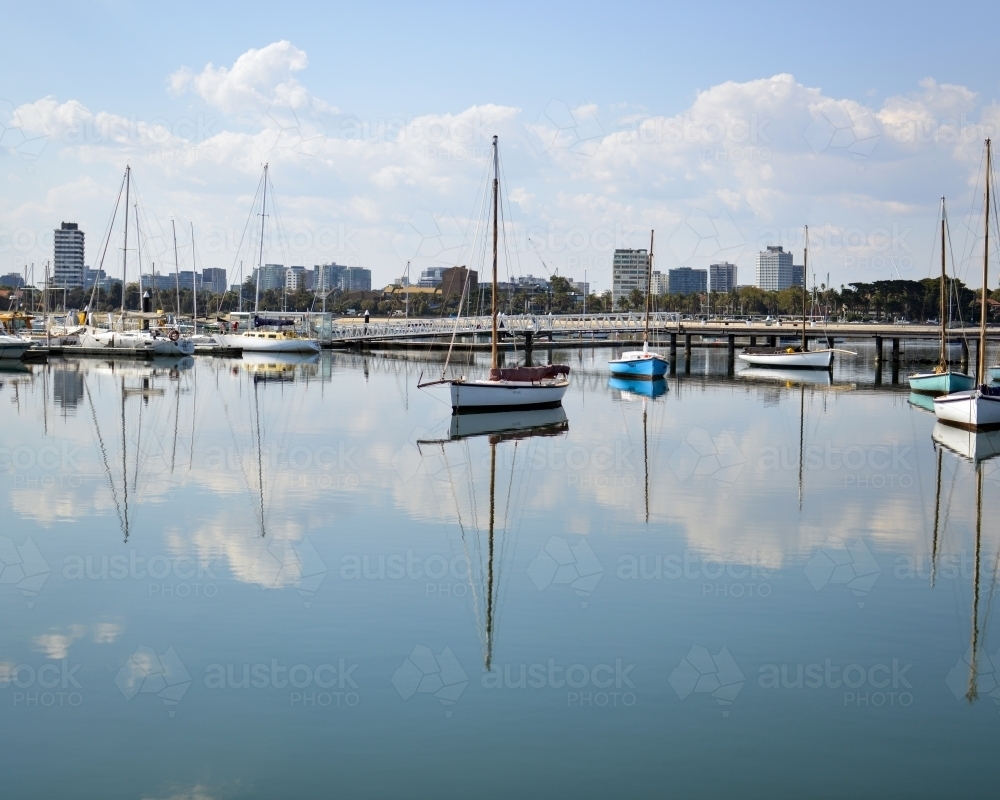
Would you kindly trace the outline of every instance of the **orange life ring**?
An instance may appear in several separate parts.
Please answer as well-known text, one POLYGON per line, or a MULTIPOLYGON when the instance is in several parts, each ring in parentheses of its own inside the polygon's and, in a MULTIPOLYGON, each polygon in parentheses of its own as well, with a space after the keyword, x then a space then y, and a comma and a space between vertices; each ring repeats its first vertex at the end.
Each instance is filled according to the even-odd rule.
POLYGON ((175 342, 179 340, 180 334, 178 330, 175 329, 170 331, 169 336, 170 341, 175 342))

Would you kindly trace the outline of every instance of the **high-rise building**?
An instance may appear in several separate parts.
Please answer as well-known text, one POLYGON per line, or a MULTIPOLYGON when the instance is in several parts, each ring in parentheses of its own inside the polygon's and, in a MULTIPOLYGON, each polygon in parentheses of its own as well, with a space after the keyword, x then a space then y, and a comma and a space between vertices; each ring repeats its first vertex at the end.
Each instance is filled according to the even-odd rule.
POLYGON ((266 264, 262 268, 254 270, 254 278, 258 285, 259 291, 262 292, 269 290, 280 290, 284 288, 285 284, 285 269, 283 265, 277 264, 266 264))
POLYGON ((431 267, 423 270, 417 285, 420 287, 430 288, 438 286, 442 283, 444 273, 447 268, 443 267, 431 267))
POLYGON ((589 282, 579 281, 575 281, 571 278, 569 281, 575 293, 580 295, 589 297, 590 291, 590 286, 589 282))
POLYGON ((650 291, 653 296, 660 296, 666 294, 669 290, 668 276, 657 270, 653 270, 651 277, 651 282, 650 291))
POLYGON ((85 236, 83 231, 79 230, 77 223, 62 222, 60 228, 54 231, 54 271, 52 285, 71 288, 83 287, 84 281, 85 236))
POLYGON ((725 293, 733 292, 737 285, 737 269, 736 265, 726 262, 711 264, 709 268, 709 274, 710 288, 712 292, 725 293))
POLYGON ((617 308, 622 298, 627 297, 633 290, 638 289, 645 294, 647 286, 647 273, 649 266, 649 255, 647 249, 616 249, 613 258, 612 291, 613 308, 617 308))
POLYGON ((794 269, 791 252, 785 252, 782 246, 767 246, 766 250, 758 253, 756 257, 755 272, 755 281, 758 288, 768 291, 778 291, 788 288, 793 285, 794 269))
POLYGON ((290 266, 285 272, 285 287, 286 291, 292 292, 305 289, 305 266, 290 266))
POLYGON ((792 270, 792 277, 791 286, 802 286, 804 282, 804 265, 793 265, 792 270))
POLYGON ((679 267, 668 271, 668 290, 670 294, 688 294, 703 293, 707 291, 708 271, 704 270, 694 269, 687 267, 679 267))
POLYGON ((0 277, 0 287, 4 287, 16 289, 22 288, 25 285, 23 277, 17 273, 10 273, 0 277))
POLYGON ((453 295, 461 297, 465 293, 466 298, 474 298, 478 291, 478 273, 474 270, 469 270, 465 267, 453 267, 445 270, 442 277, 441 286, 442 297, 446 299, 453 295))
POLYGON ((371 291, 371 270, 359 267, 346 267, 341 276, 341 287, 344 292, 371 291))
POLYGON ((222 268, 205 268, 202 273, 202 288, 215 294, 225 294, 227 285, 227 277, 226 270, 222 268))
POLYGON ((333 263, 321 265, 315 265, 313 272, 313 290, 318 294, 328 294, 333 291, 341 289, 341 277, 343 272, 347 267, 333 263))

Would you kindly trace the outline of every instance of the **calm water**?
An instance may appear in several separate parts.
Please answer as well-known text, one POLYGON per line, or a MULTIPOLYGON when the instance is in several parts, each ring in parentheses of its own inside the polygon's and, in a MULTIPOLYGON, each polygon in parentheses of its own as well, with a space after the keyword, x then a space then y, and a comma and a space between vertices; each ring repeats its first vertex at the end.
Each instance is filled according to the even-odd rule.
POLYGON ((492 425, 522 431, 454 438, 446 391, 414 388, 440 364, 400 356, 329 354, 300 365, 202 359, 152 365, 69 360, 0 375, 0 568, 0 697, 5 796, 172 798, 286 797, 949 796, 995 793, 1000 719, 1000 634, 993 616, 998 549, 996 462, 965 457, 1000 448, 1000 438, 946 434, 947 448, 935 449, 935 420, 885 374, 876 388, 870 349, 826 377, 727 377, 724 352, 701 353, 654 398, 608 386, 605 351, 557 353, 575 369, 560 413, 461 423, 472 435, 492 425), (977 479, 982 481, 982 534, 976 539, 977 479))

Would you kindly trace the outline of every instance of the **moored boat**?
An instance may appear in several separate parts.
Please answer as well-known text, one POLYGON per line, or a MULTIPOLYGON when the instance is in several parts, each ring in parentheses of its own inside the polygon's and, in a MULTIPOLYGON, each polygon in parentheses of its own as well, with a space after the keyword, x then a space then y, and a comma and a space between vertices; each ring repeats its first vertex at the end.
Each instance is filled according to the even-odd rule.
POLYGON ((669 366, 668 360, 663 356, 649 350, 649 327, 654 240, 655 232, 651 231, 651 237, 647 268, 643 344, 641 350, 623 352, 620 357, 609 361, 609 369, 612 375, 624 378, 653 380, 664 376, 669 366))

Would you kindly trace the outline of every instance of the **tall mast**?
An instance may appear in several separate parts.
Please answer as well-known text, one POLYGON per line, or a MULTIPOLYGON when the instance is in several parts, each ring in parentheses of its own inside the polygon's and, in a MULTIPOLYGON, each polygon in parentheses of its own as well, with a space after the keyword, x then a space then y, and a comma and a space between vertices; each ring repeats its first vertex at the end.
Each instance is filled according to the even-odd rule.
POLYGON ((138 209, 137 201, 133 203, 135 215, 135 221, 137 245, 137 265, 138 287, 138 291, 140 299, 140 312, 143 308, 141 303, 142 293, 141 252, 140 231, 138 209))
POLYGON ((946 285, 945 228, 945 199, 942 195, 941 200, 941 282, 939 295, 940 305, 941 338, 939 363, 942 371, 947 371, 947 355, 946 351, 947 327, 945 316, 946 292, 946 285))
POLYGON ((179 326, 180 304, 179 270, 177 252, 177 244, 175 220, 171 219, 172 225, 174 252, 175 268, 175 281, 176 297, 175 320, 175 326, 179 326))
POLYGON ((494 135, 493 140, 494 174, 493 185, 493 253, 492 276, 492 330, 491 365, 492 370, 498 369, 498 340, 497 321, 498 307, 497 303, 498 285, 497 270, 498 254, 498 137, 494 135))
POLYGON ((261 220, 261 233, 257 277, 255 291, 255 296, 254 313, 256 314, 258 310, 260 277, 263 265, 262 262, 262 254, 264 237, 266 214, 266 195, 268 168, 267 162, 264 167, 263 180, 263 190, 261 220))
POLYGON ((650 250, 649 250, 647 270, 647 285, 645 303, 645 316, 643 346, 643 352, 648 352, 649 327, 649 323, 651 299, 651 280, 653 260, 654 238, 656 232, 651 230, 650 250))
POLYGON ((121 309, 122 314, 124 314, 125 308, 125 293, 127 273, 127 253, 128 215, 127 210, 129 202, 130 174, 130 165, 126 166, 126 198, 124 218, 123 257, 123 277, 122 286, 121 309))
POLYGON ((804 353, 807 349, 806 324, 806 310, 807 298, 806 277, 808 274, 808 228, 807 224, 804 228, 803 272, 802 289, 802 329, 801 348, 804 353))
POLYGON ((991 163, 991 141, 988 137, 986 141, 986 160, 984 232, 984 251, 981 305, 981 317, 980 336, 978 352, 977 381, 980 385, 985 385, 985 360, 987 337, 988 283, 989 216, 990 196, 990 181, 992 176, 991 163))
POLYGON ((192 271, 193 281, 192 285, 193 295, 194 334, 197 335, 197 275, 195 255, 194 233, 193 226, 193 220, 190 224, 191 230, 192 252, 192 271))

